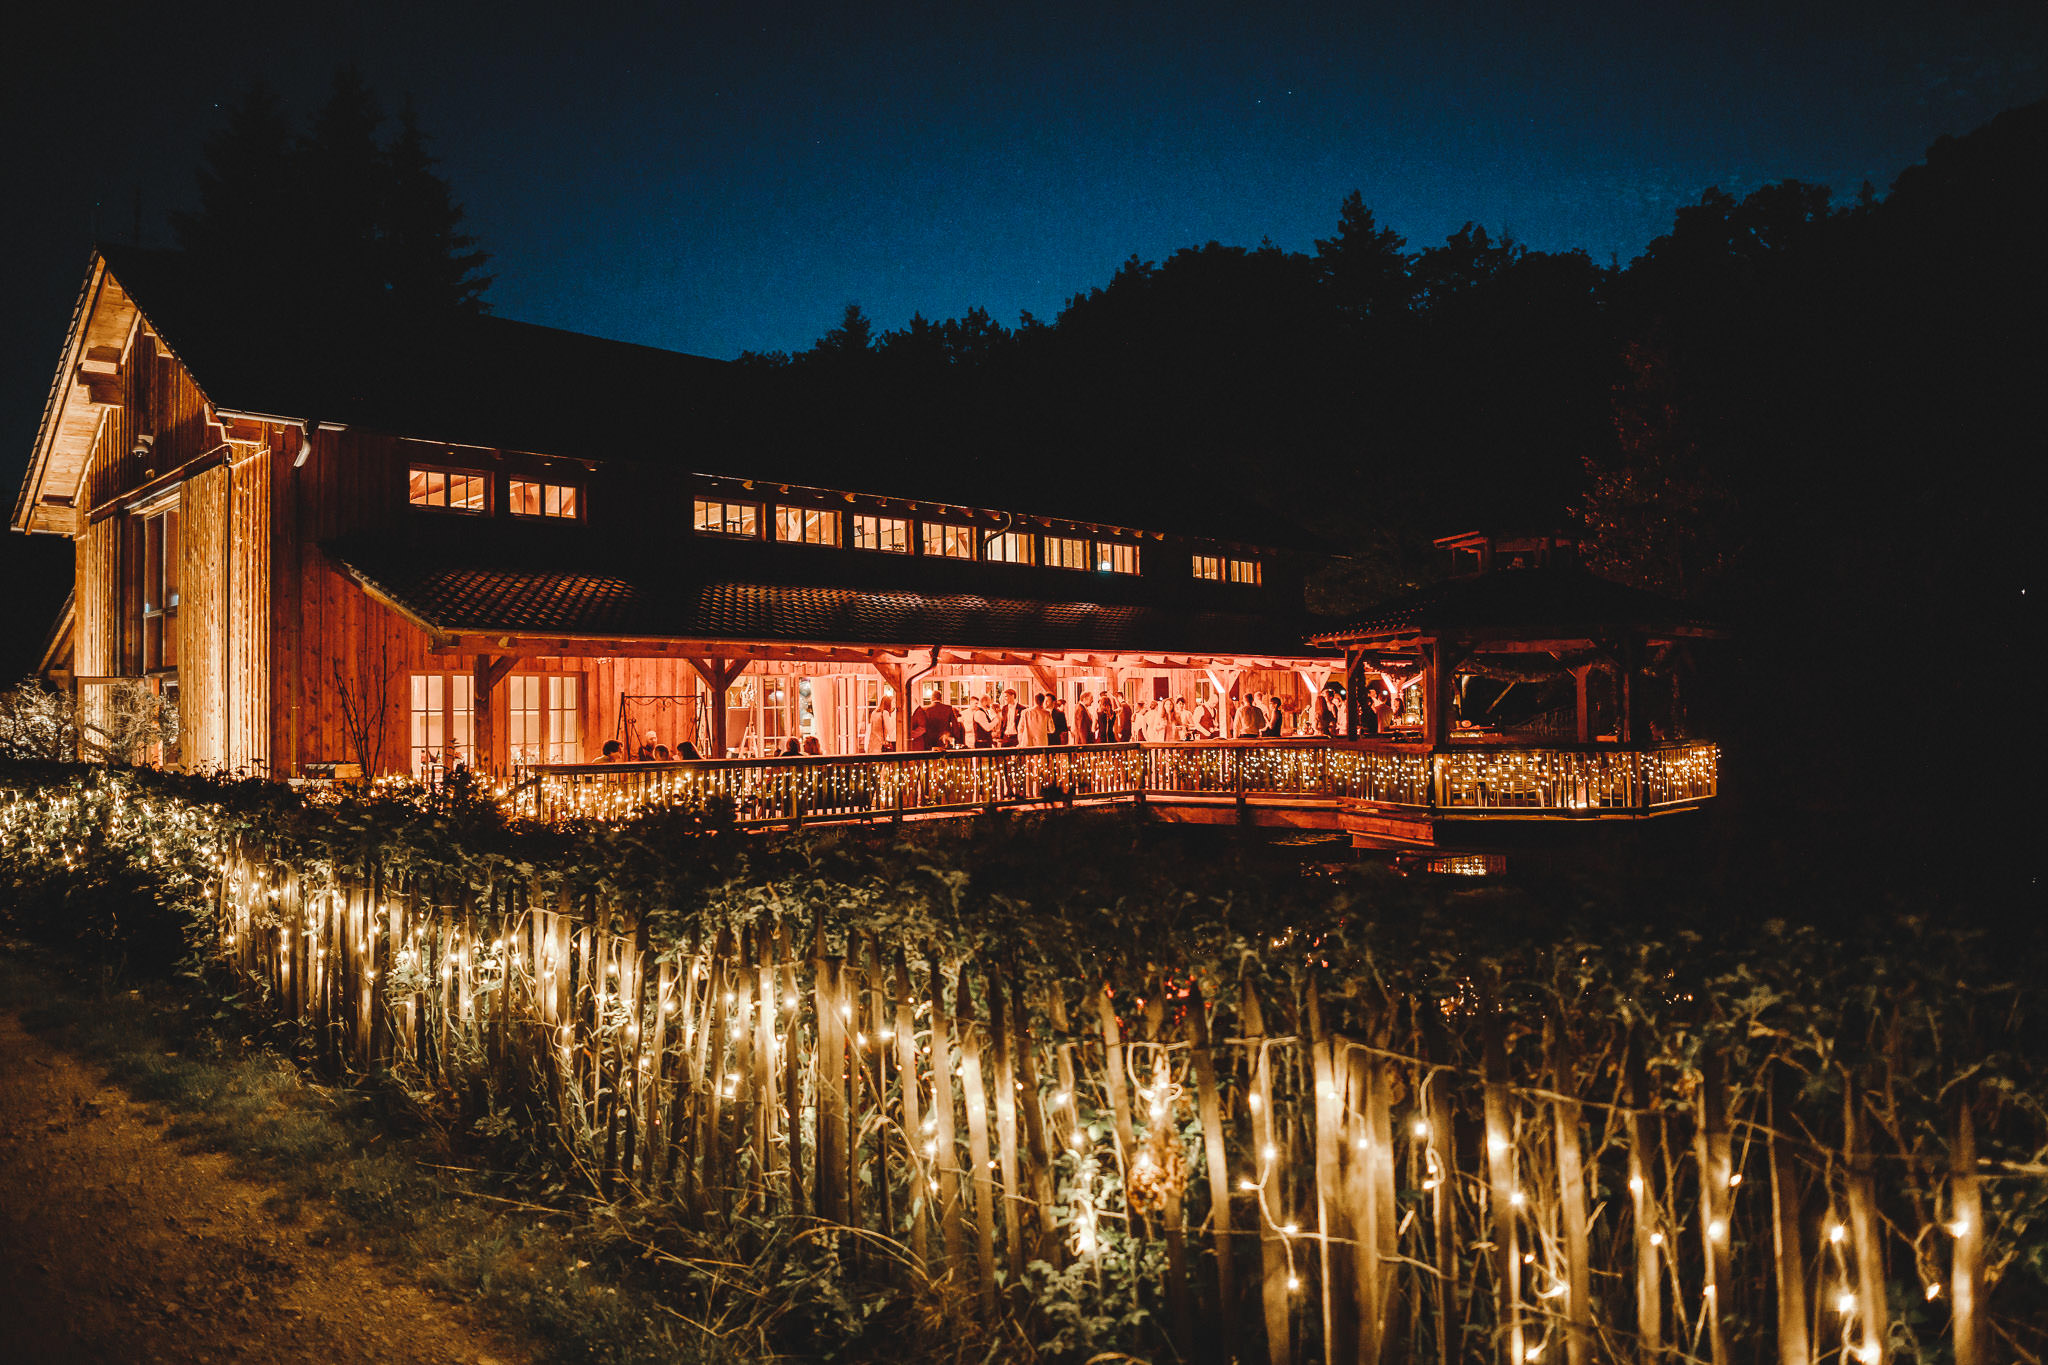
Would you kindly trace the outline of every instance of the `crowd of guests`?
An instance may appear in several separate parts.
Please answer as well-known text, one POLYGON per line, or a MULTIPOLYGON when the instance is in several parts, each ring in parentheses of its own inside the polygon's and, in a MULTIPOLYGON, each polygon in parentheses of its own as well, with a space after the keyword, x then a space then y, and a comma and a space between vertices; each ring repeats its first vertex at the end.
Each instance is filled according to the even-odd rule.
MULTIPOLYGON (((861 753, 971 748, 1140 743, 1337 735, 1343 731, 1345 703, 1339 687, 1326 687, 1295 707, 1273 693, 1246 690, 1237 701, 1160 697, 1139 705, 1115 691, 1083 692, 1071 707, 1058 696, 1036 692, 1027 704, 1014 687, 998 691, 994 686, 957 708, 931 689, 907 717, 899 717, 893 695, 884 694, 866 724, 861 753)), ((681 742, 674 751, 650 737, 630 752, 618 739, 603 744, 601 763, 691 761, 703 757, 691 742, 681 742)), ((1377 681, 1366 689, 1360 727, 1368 734, 1394 727, 1394 704, 1377 681)), ((818 738, 784 740, 776 757, 824 756, 818 738)))
POLYGON ((1202 699, 1160 697, 1138 705, 1114 691, 1083 692, 1070 708, 1064 698, 1037 692, 1027 704, 1015 688, 989 689, 957 708, 933 690, 905 717, 898 717, 893 697, 885 695, 869 719, 862 751, 868 753, 964 748, 1175 742, 1220 738, 1236 739, 1334 734, 1340 726, 1342 700, 1327 688, 1294 709, 1275 694, 1246 690, 1235 706, 1202 699))

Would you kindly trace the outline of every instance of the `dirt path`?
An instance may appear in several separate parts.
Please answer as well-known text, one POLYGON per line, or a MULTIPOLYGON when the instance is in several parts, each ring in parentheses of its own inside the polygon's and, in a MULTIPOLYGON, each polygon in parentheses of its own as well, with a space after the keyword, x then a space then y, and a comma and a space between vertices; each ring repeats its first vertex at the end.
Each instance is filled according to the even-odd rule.
POLYGON ((532 1353, 481 1328, 463 1308, 435 1298, 360 1252, 309 1244, 307 1226, 282 1224, 263 1209, 267 1190, 230 1174, 224 1156, 188 1152, 163 1135, 162 1122, 73 1057, 23 1030, 16 1016, 0 1011, 0 1361, 21 1365, 68 1361, 184 1365, 245 1360, 350 1365, 362 1362, 461 1362, 465 1365, 526 1365, 532 1353))

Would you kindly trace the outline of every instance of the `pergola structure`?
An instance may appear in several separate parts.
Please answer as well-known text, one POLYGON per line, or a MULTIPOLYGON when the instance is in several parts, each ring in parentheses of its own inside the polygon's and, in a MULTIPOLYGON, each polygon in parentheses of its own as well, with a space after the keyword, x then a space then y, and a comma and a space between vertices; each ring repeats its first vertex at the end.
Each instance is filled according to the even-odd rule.
POLYGON ((1718 751, 1689 735, 1680 684, 1694 644, 1722 633, 1681 603, 1594 576, 1577 566, 1571 543, 1554 535, 1506 536, 1472 533, 1436 542, 1454 555, 1459 570, 1451 577, 1309 636, 1311 643, 1343 650, 1349 694, 1364 698, 1376 684, 1392 702, 1385 708, 1350 707, 1347 738, 1365 747, 1425 758, 1431 781, 1426 802, 1362 801, 1347 815, 1346 825, 1364 841, 1437 843, 1447 822, 1521 817, 1554 809, 1587 817, 1648 815, 1686 808, 1715 791, 1718 751), (1468 705, 1473 679, 1506 684, 1572 682, 1568 718, 1552 710, 1509 722, 1468 705))

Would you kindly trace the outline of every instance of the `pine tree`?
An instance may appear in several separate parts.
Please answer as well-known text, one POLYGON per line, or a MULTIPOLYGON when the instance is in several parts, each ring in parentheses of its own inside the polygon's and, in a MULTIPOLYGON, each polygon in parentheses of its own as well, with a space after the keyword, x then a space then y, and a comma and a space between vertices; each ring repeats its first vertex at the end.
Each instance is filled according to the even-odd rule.
POLYGON ((1408 259, 1403 253, 1406 240, 1391 228, 1381 228, 1355 189, 1342 202, 1336 235, 1329 239, 1316 239, 1316 263, 1319 276, 1342 314, 1354 324, 1369 318, 1383 319, 1406 312, 1409 306, 1408 259))
POLYGON ((174 212, 170 219, 181 248, 211 272, 226 269, 266 291, 279 287, 295 271, 289 234, 279 229, 279 217, 292 203, 298 187, 298 150, 290 118, 276 93, 257 79, 228 107, 226 125, 207 138, 196 178, 200 207, 196 213, 174 212))
POLYGON ((476 238, 461 231, 463 208, 454 201, 449 184, 439 174, 410 99, 398 114, 398 131, 386 150, 387 190, 383 242, 385 280, 394 305, 404 314, 423 315, 483 312, 489 307, 481 297, 494 277, 480 273, 490 254, 478 248, 476 238))

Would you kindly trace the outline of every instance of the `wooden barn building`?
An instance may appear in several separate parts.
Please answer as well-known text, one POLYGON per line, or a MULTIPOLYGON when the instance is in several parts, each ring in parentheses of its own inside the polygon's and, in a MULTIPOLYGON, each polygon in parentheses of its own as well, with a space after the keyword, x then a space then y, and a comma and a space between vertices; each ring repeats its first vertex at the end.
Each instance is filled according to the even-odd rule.
POLYGON ((971 458, 945 486, 872 466, 794 482, 789 471, 818 469, 750 441, 746 394, 730 364, 483 316, 381 354, 323 346, 317 318, 269 325, 218 281, 195 279, 176 255, 106 247, 90 263, 11 524, 19 531, 70 536, 77 546, 73 605, 48 654, 87 707, 109 681, 141 678, 177 698, 182 766, 291 777, 354 763, 373 773, 428 773, 454 760, 493 770, 594 760, 605 740, 693 742, 708 755, 774 752, 793 736, 815 738, 826 755, 859 752, 870 712, 884 693, 1119 690, 1137 700, 1258 690, 1299 702, 1343 664, 1338 648, 1308 645, 1301 587, 1312 557, 1262 538, 1103 519, 1061 498, 979 496, 971 458))

